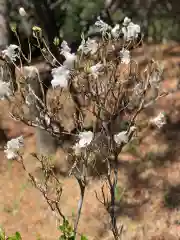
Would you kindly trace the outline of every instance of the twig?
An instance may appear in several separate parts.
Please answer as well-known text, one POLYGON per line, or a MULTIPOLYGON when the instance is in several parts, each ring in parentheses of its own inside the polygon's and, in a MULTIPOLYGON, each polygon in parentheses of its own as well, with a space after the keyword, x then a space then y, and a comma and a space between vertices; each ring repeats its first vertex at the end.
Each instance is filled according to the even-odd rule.
POLYGON ((85 185, 82 181, 82 180, 76 177, 78 183, 80 188, 80 196, 81 194, 80 199, 78 205, 78 211, 74 227, 74 237, 76 237, 77 229, 79 222, 82 209, 84 199, 85 189, 85 185))

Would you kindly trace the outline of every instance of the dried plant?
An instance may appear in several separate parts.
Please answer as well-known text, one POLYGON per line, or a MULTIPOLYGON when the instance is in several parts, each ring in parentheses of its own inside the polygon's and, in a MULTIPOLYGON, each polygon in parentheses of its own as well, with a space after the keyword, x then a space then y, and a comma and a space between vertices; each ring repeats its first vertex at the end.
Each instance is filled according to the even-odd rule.
MULTIPOLYGON (((160 98, 166 96, 168 92, 163 91, 161 85, 163 68, 154 61, 149 62, 142 75, 138 75, 138 65, 131 56, 131 50, 138 47, 142 42, 140 27, 132 22, 131 19, 125 18, 122 26, 117 25, 113 28, 99 18, 95 24, 102 34, 102 38, 85 40, 82 33, 82 42, 76 54, 72 53, 66 41, 61 42, 61 48, 57 50, 64 60, 61 64, 50 51, 44 39, 42 30, 38 27, 33 27, 33 34, 36 39, 46 63, 43 68, 47 68, 47 72, 51 71, 51 86, 47 91, 42 75, 42 66, 23 66, 22 62, 24 61, 20 46, 11 45, 2 52, 2 57, 9 65, 14 66, 18 74, 17 91, 11 89, 9 83, 0 82, 0 98, 7 98, 11 103, 11 115, 13 119, 20 121, 30 126, 36 127, 40 132, 48 132, 48 137, 66 151, 69 164, 69 174, 76 178, 80 188, 80 197, 76 219, 73 231, 73 239, 75 239, 84 198, 85 190, 92 175, 103 175, 109 190, 107 197, 102 186, 102 196, 96 195, 97 199, 103 204, 109 214, 111 221, 111 229, 115 240, 121 239, 123 224, 119 228, 115 212, 116 200, 115 196, 118 178, 118 158, 123 148, 127 144, 142 130, 142 126, 137 124, 137 117, 143 110, 153 104, 160 98), (125 121, 127 122, 126 129, 122 126, 125 121), (18 58, 19 64, 14 60, 18 58)), ((42 150, 43 154, 34 156, 41 163, 41 167, 44 174, 44 182, 40 183, 30 172, 29 177, 35 186, 43 195, 50 207, 57 217, 65 222, 66 218, 62 212, 60 205, 62 186, 57 177, 53 166, 46 151, 42 150)), ((5 150, 9 158, 17 158, 25 171, 27 171, 18 143, 5 150)), ((166 122, 162 115, 150 122, 160 127, 167 123, 166 122)), ((30 54, 25 60, 31 59, 30 54)), ((40 141, 46 140, 41 138, 40 141)))

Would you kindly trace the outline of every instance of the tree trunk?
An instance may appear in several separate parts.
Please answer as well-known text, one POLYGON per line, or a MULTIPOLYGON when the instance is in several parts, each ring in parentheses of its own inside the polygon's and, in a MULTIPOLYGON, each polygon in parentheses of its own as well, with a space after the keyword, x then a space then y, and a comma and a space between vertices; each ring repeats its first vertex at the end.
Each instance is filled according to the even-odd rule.
POLYGON ((8 45, 9 41, 9 36, 8 19, 7 4, 7 0, 0 0, 0 50, 3 50, 8 45))
MULTIPOLYGON (((48 132, 38 127, 37 126, 35 131, 36 141, 36 148, 38 153, 40 154, 49 156, 55 154, 57 147, 57 142, 55 138, 48 132)), ((48 69, 46 64, 41 64, 41 63, 31 67, 35 67, 34 72, 31 72, 31 77, 27 77, 25 85, 29 84, 31 88, 37 97, 43 101, 43 96, 42 91, 39 80, 40 81, 45 82, 43 81, 44 79, 42 78, 46 78, 46 79, 51 77, 48 69), (40 79, 38 79, 36 69, 38 69, 40 79)), ((29 105, 28 117, 30 121, 36 121, 36 118, 40 119, 40 112, 43 111, 42 107, 39 103, 34 97, 35 96, 29 95, 30 107, 29 105)), ((26 69, 26 67, 23 68, 26 69)), ((34 71, 33 70, 29 70, 32 71, 34 71)), ((28 89, 27 92, 29 92, 28 89)))

